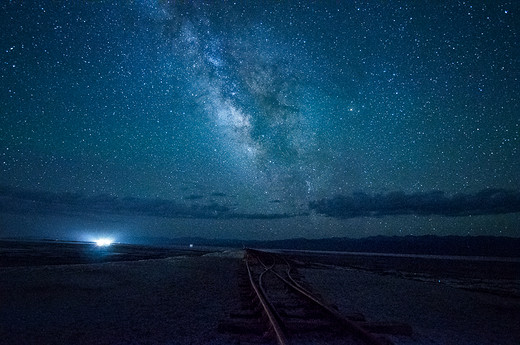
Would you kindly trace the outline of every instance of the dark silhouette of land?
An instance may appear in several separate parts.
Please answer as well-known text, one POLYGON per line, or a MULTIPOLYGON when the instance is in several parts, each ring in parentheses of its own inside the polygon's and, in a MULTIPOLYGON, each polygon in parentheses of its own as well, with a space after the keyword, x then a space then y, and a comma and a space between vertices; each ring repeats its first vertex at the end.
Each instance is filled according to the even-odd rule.
POLYGON ((197 237, 186 237, 173 239, 167 238, 154 238, 140 237, 131 239, 132 243, 136 243, 160 245, 175 245, 216 246, 240 248, 245 247, 276 249, 334 251, 382 253, 405 254, 440 255, 520 257, 520 238, 484 236, 440 236, 426 235, 424 236, 378 236, 356 239, 345 237, 340 237, 317 239, 296 238, 280 240, 265 241, 226 239, 208 239, 197 237))

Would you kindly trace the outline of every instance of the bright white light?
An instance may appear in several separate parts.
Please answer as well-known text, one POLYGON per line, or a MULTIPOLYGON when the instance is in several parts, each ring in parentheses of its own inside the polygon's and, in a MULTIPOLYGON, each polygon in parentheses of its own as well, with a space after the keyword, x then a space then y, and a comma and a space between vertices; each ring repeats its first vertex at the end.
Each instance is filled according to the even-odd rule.
POLYGON ((113 240, 108 238, 100 238, 96 240, 95 241, 96 245, 101 247, 102 246, 110 246, 113 242, 113 240))

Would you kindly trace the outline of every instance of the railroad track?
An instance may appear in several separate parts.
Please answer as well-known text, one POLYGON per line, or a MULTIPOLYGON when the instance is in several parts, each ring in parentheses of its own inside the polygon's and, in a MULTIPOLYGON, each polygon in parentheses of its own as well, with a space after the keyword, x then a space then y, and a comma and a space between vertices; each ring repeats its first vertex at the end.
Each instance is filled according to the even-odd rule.
POLYGON ((221 324, 221 330, 242 334, 242 339, 239 343, 270 343, 283 345, 294 344, 355 344, 386 345, 391 343, 387 338, 378 333, 389 333, 398 334, 412 333, 408 325, 395 325, 367 323, 362 315, 358 314, 345 317, 333 308, 323 303, 320 298, 299 283, 295 277, 294 269, 289 260, 281 255, 251 249, 247 249, 245 255, 245 269, 242 275, 243 306, 242 311, 231 315, 232 321, 221 324), (253 333, 253 337, 247 335, 253 333))

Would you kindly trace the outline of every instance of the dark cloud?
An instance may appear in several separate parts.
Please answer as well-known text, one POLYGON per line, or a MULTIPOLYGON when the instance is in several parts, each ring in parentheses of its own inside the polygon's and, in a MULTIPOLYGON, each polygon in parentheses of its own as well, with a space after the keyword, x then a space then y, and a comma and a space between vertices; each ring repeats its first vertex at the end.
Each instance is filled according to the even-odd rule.
MULTIPOLYGON (((128 197, 122 198, 111 195, 103 194, 92 196, 88 196, 72 193, 58 193, 24 190, 0 186, 0 212, 22 214, 54 214, 71 215, 94 214, 110 214, 140 216, 150 216, 170 218, 228 219, 275 219, 292 217, 294 215, 286 214, 236 213, 228 206, 214 202, 207 204, 192 204, 188 205, 170 200, 160 199, 147 199, 128 197)), ((192 200, 201 199, 194 195, 190 198, 184 198, 192 200)))
POLYGON ((191 194, 192 195, 185 196, 184 199, 187 200, 198 200, 204 198, 204 196, 203 195, 191 194))
POLYGON ((350 196, 343 196, 339 195, 332 198, 309 202, 309 208, 320 214, 338 218, 349 218, 371 216, 404 215, 410 214, 421 215, 462 216, 475 215, 488 215, 520 212, 520 192, 501 189, 486 189, 474 194, 457 194, 447 197, 443 191, 435 191, 424 193, 407 194, 403 192, 395 192, 384 194, 369 195, 362 193, 354 193, 350 196))

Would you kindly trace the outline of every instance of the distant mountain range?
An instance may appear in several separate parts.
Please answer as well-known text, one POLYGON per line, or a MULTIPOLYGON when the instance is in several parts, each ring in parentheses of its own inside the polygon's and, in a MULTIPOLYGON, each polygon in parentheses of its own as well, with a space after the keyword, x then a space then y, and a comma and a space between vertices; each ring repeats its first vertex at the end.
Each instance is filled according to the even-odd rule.
POLYGON ((384 253, 407 254, 448 255, 475 256, 520 257, 520 238, 484 236, 440 236, 426 235, 424 236, 379 236, 357 239, 342 237, 315 239, 296 238, 290 239, 266 241, 223 239, 207 239, 198 237, 168 238, 155 238, 143 237, 133 238, 128 242, 157 245, 181 245, 233 247, 237 248, 248 247, 274 249, 309 250, 384 253))

